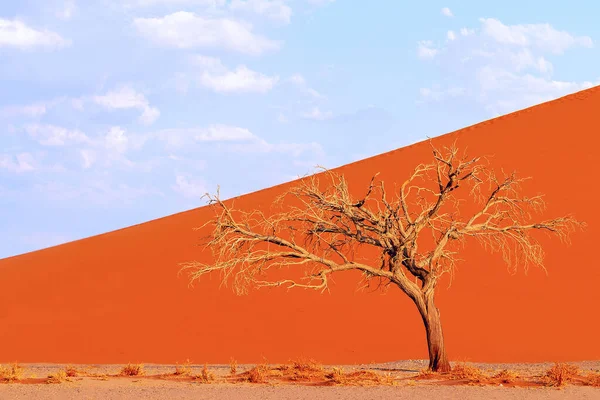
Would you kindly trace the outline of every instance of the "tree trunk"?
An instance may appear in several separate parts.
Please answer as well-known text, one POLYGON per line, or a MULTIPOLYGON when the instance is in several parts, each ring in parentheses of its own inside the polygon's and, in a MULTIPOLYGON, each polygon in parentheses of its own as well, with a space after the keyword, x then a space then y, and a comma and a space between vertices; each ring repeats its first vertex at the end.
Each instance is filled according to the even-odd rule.
POLYGON ((429 369, 436 372, 449 372, 451 367, 446 354, 440 316, 438 308, 434 305, 433 294, 430 295, 425 295, 423 300, 425 307, 419 307, 419 310, 423 319, 426 331, 429 355, 429 369))

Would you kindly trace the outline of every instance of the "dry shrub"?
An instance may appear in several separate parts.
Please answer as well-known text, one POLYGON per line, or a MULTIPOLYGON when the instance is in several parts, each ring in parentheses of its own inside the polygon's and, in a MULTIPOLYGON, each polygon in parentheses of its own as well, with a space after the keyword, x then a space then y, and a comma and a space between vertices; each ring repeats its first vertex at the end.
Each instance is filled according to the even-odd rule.
POLYGON ((79 375, 79 371, 74 367, 70 365, 69 365, 67 366, 66 366, 64 371, 67 377, 76 377, 79 375))
POLYGON ((252 383, 266 383, 268 380, 269 369, 268 365, 264 364, 259 364, 254 367, 247 372, 246 380, 252 383))
POLYGON ((209 383, 214 381, 215 380, 215 376, 213 372, 209 371, 207 364, 204 364, 203 369, 202 369, 200 374, 196 377, 197 380, 203 383, 209 383))
POLYGON ((281 365, 276 369, 281 372, 281 376, 288 379, 296 381, 301 380, 325 379, 326 372, 323 366, 314 360, 312 359, 300 358, 291 362, 291 365, 281 365))
POLYGON ((23 376, 24 372, 24 368, 16 363, 11 364, 13 365, 8 366, 4 366, 0 365, 0 382, 15 382, 21 380, 23 376))
POLYGON ((298 371, 311 372, 320 372, 324 369, 322 365, 312 359, 299 358, 299 359, 292 361, 291 366, 294 370, 298 371))
POLYGON ((333 368, 333 370, 325 375, 329 382, 338 385, 357 385, 361 386, 370 385, 395 385, 395 380, 391 374, 382 375, 370 370, 363 370, 347 373, 344 372, 342 368, 333 368))
POLYGON ((562 387, 567 383, 572 381, 579 376, 579 369, 577 366, 565 363, 555 363, 555 365, 548 370, 545 374, 543 378, 544 382, 549 386, 553 386, 562 387))
POLYGON ((600 387, 600 373, 598 372, 593 372, 593 371, 589 373, 584 377, 584 384, 589 386, 600 387))
POLYGON ((501 383, 511 383, 515 382, 515 380, 519 378, 519 375, 515 372, 511 370, 504 369, 493 376, 492 378, 499 381, 501 383))
POLYGON ((229 366, 230 366, 230 375, 235 376, 237 372, 237 365, 238 367, 237 361, 233 358, 231 358, 229 366))
POLYGON ((485 374, 478 368, 463 363, 455 365, 452 369, 450 373, 450 378, 460 380, 466 380, 470 382, 480 382, 486 379, 485 374))
POLYGON ((181 365, 176 364, 174 375, 181 376, 187 376, 191 375, 191 363, 189 359, 183 364, 181 365))
POLYGON ((119 373, 119 375, 124 376, 137 376, 144 375, 145 371, 144 370, 143 364, 127 364, 127 365, 123 367, 119 373))
POLYGON ((67 381, 71 381, 71 380, 68 376, 66 371, 62 370, 61 370, 53 374, 49 375, 46 381, 46 383, 51 384, 58 384, 67 381))
POLYGON ((347 377, 342 367, 333 367, 331 372, 325 375, 325 376, 330 382, 334 384, 343 385, 347 383, 347 377))
POLYGON ((435 372, 430 369, 421 369, 415 378, 416 379, 422 380, 433 379, 438 379, 441 377, 441 373, 435 372))

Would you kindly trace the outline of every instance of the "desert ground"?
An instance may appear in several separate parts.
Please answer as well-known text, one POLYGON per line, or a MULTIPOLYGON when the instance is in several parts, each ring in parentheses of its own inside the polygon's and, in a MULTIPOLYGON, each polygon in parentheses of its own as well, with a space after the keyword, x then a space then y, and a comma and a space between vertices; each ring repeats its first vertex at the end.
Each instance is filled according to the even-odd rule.
POLYGON ((233 375, 230 365, 199 365, 188 363, 177 365, 90 365, 22 364, 22 374, 17 381, 0 383, 0 399, 161 399, 294 399, 420 399, 425 398, 448 399, 496 399, 501 400, 520 399, 597 399, 600 394, 600 361, 572 363, 566 364, 579 370, 574 376, 565 373, 563 382, 558 382, 555 375, 551 380, 548 373, 556 365, 551 363, 525 364, 502 364, 456 363, 453 375, 429 375, 425 372, 426 360, 410 360, 392 363, 345 366, 323 366, 309 360, 296 360, 286 364, 272 365, 237 365, 233 375), (594 386, 582 377, 595 376, 594 386), (265 368, 262 374, 255 374, 261 367, 265 368))

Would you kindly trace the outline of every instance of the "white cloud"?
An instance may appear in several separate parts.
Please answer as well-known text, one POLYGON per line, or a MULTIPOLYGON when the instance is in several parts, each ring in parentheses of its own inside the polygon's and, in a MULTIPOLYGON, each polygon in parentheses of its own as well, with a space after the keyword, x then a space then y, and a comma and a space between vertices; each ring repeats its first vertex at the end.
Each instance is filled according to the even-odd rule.
POLYGON ((26 117, 33 118, 39 117, 47 113, 47 108, 46 104, 42 103, 36 103, 32 104, 23 106, 7 106, 0 109, 0 117, 7 117, 9 118, 22 116, 26 117))
POLYGON ((478 71, 476 77, 477 82, 483 93, 483 99, 486 109, 495 115, 500 115, 558 98, 567 94, 590 88, 600 84, 600 79, 594 82, 590 81, 577 82, 561 81, 529 74, 520 75, 503 69, 486 66, 478 71))
POLYGON ((304 86, 306 83, 305 78, 300 74, 294 74, 288 79, 294 84, 300 86, 304 86))
POLYGON ((507 113, 593 86, 595 78, 584 81, 566 81, 554 78, 555 68, 549 57, 558 57, 571 47, 579 46, 586 48, 593 46, 591 38, 584 36, 576 36, 564 31, 560 31, 547 24, 506 25, 494 18, 480 19, 481 28, 476 30, 465 28, 460 29, 460 36, 454 34, 454 40, 447 41, 443 47, 433 49, 431 42, 420 42, 418 46, 424 48, 421 58, 425 59, 434 57, 439 60, 438 64, 442 75, 440 79, 446 82, 444 86, 434 85, 420 89, 420 103, 427 102, 456 101, 459 96, 461 101, 471 102, 495 115, 507 113), (426 49, 435 50, 428 53, 426 49))
POLYGON ((316 90, 308 86, 305 78, 300 74, 293 74, 288 80, 293 84, 299 88, 303 93, 307 94, 316 99, 324 99, 325 97, 320 93, 316 90))
POLYGON ((128 146, 128 139, 123 129, 117 126, 111 127, 105 137, 105 142, 106 148, 112 151, 119 153, 123 153, 127 150, 128 146))
POLYGON ((455 40, 456 38, 456 33, 455 35, 454 31, 450 30, 447 32, 447 36, 448 40, 455 40))
POLYGON ((265 75, 249 69, 245 65, 240 65, 235 70, 222 73, 217 73, 209 71, 204 71, 201 75, 199 82, 201 85, 219 93, 240 92, 252 92, 265 93, 272 89, 279 79, 277 76, 271 77, 265 75))
POLYGON ((150 106, 148 101, 144 95, 135 91, 130 85, 123 85, 100 96, 94 96, 92 101, 108 109, 127 109, 132 108, 142 110, 142 114, 139 118, 140 122, 146 125, 152 124, 160 115, 160 111, 156 108, 150 106))
POLYGON ((59 126, 48 124, 27 124, 24 128, 28 135, 38 141, 41 145, 48 146, 63 146, 71 144, 82 144, 91 142, 90 138, 82 132, 76 129, 71 130, 59 126))
POLYGON ((155 107, 149 107, 149 106, 143 108, 143 112, 139 119, 140 122, 145 125, 149 125, 156 121, 160 115, 160 111, 155 107))
POLYGON ((83 160, 83 167, 87 169, 91 167, 96 161, 96 152, 92 150, 88 149, 82 149, 81 151, 80 149, 80 154, 83 160))
POLYGON ((302 113, 302 117, 306 119, 319 120, 325 120, 331 118, 334 114, 330 111, 321 111, 318 107, 314 107, 313 109, 308 112, 302 113))
POLYGON ((441 13, 445 16, 449 17, 453 17, 454 16, 452 12, 448 7, 445 7, 441 9, 441 13))
POLYGON ((60 10, 56 12, 56 16, 61 19, 66 20, 68 20, 72 18, 75 12, 76 8, 76 4, 75 0, 65 0, 63 6, 60 10))
MULTIPOLYGON (((317 143, 270 143, 245 128, 222 124, 214 124, 206 127, 165 129, 154 133, 149 136, 155 139, 164 142, 166 144, 169 151, 185 149, 189 151, 194 148, 193 145, 212 143, 218 143, 221 150, 243 153, 285 153, 297 156, 304 152, 309 151, 317 153, 323 153, 321 146, 317 143)), ((171 153, 171 158, 177 157, 175 154, 171 153)))
POLYGON ((593 47, 593 42, 591 38, 587 36, 574 36, 564 31, 559 31, 555 29, 549 24, 535 24, 505 25, 497 19, 491 18, 481 18, 482 28, 482 33, 487 36, 492 38, 499 43, 518 46, 534 48, 556 54, 561 54, 567 49, 574 46, 593 47))
POLYGON ((178 128, 164 129, 147 135, 148 138, 161 141, 166 144, 168 149, 175 149, 188 148, 199 142, 236 142, 241 141, 246 142, 260 140, 251 132, 245 128, 222 124, 213 124, 206 127, 178 128))
POLYGON ((438 50, 433 47, 433 42, 431 41, 419 41, 418 46, 417 53, 419 58, 424 59, 431 59, 435 57, 438 52, 438 50))
POLYGON ((252 25, 229 18, 214 18, 197 15, 191 12, 179 11, 160 18, 135 18, 133 24, 141 35, 160 45, 184 49, 197 48, 221 48, 246 54, 258 55, 271 50, 275 50, 280 47, 280 43, 254 33, 252 25))
POLYGON ((70 40, 65 39, 57 33, 47 30, 38 30, 28 26, 24 22, 17 19, 11 20, 0 18, 0 47, 11 47, 28 50, 36 48, 57 49, 70 45, 70 40))
POLYGON ((200 130, 195 137, 196 140, 201 141, 240 141, 251 140, 256 138, 248 129, 232 126, 220 124, 212 124, 208 128, 200 130))
POLYGON ((468 29, 463 27, 463 28, 460 29, 460 32, 462 36, 467 36, 471 35, 475 33, 474 29, 468 29))
POLYGON ((192 58, 192 62, 196 65, 201 67, 202 70, 197 80, 198 84, 219 93, 249 92, 264 93, 269 91, 276 85, 279 80, 279 76, 268 76, 249 69, 244 65, 237 66, 234 70, 230 70, 225 67, 218 58, 197 55, 192 58))
POLYGON ((251 12, 259 15, 263 15, 268 18, 279 22, 289 23, 292 15, 292 9, 286 4, 284 0, 232 0, 229 6, 231 10, 236 11, 251 12))
POLYGON ((0 168, 9 170, 9 171, 18 173, 23 172, 31 171, 37 169, 33 166, 35 165, 35 161, 33 157, 30 153, 24 152, 16 155, 0 154, 0 168))
POLYGON ((176 175, 176 183, 171 188, 185 197, 190 198, 203 196, 207 191, 204 182, 197 180, 192 180, 182 175, 176 175))

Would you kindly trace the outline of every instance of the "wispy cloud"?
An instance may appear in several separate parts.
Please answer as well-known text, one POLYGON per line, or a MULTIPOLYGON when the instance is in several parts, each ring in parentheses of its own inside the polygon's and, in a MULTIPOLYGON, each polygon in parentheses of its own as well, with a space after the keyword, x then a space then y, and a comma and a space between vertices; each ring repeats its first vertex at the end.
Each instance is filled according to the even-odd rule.
POLYGON ((34 104, 19 106, 6 106, 0 109, 0 117, 8 118, 19 117, 25 117, 34 118, 39 117, 47 113, 47 108, 46 104, 42 103, 34 103, 34 104))
POLYGON ((56 16, 61 19, 64 20, 69 20, 74 16, 76 9, 76 1, 74 0, 64 0, 64 1, 61 8, 57 11, 56 12, 56 16))
POLYGON ((441 13, 445 16, 449 17, 453 17, 454 16, 452 12, 448 7, 445 7, 441 9, 441 13))
POLYGON ((273 20, 285 23, 289 23, 292 15, 292 10, 290 6, 288 6, 284 0, 232 0, 229 6, 232 11, 252 13, 266 17, 273 20))
POLYGON ((279 80, 279 76, 269 76, 252 70, 243 65, 239 65, 235 69, 231 70, 224 66, 218 58, 202 56, 196 56, 193 60, 196 65, 200 67, 200 73, 197 82, 199 85, 212 90, 218 93, 242 93, 246 92, 265 93, 269 91, 276 85, 279 80))
POLYGON ((292 75, 288 80, 297 87, 304 93, 316 99, 323 99, 326 97, 320 93, 316 90, 308 86, 307 82, 303 75, 297 73, 292 75))
POLYGON ((35 165, 35 161, 32 155, 28 152, 24 152, 15 155, 5 154, 0 154, 0 168, 5 169, 11 172, 21 173, 22 172, 32 171, 36 169, 34 166, 35 165))
POLYGON ((460 28, 460 34, 447 34, 448 39, 443 46, 437 47, 430 41, 418 43, 418 57, 425 60, 438 59, 438 65, 443 66, 442 75, 447 77, 444 84, 436 84, 420 89, 420 102, 439 102, 461 98, 465 101, 473 101, 495 115, 513 111, 562 96, 572 92, 591 87, 597 84, 591 81, 562 81, 553 78, 554 66, 547 57, 563 55, 568 49, 576 47, 589 48, 593 47, 593 40, 587 36, 577 36, 565 31, 561 31, 548 24, 529 24, 507 25, 494 18, 481 18, 479 29, 460 28))
POLYGON ((122 85, 110 91, 103 95, 93 96, 93 101, 98 104, 108 109, 138 109, 143 111, 139 118, 139 121, 144 124, 149 125, 155 122, 160 115, 160 111, 155 107, 151 107, 148 101, 144 95, 136 91, 129 85, 122 85))
POLYGON ((154 18, 135 18, 133 24, 140 34, 158 45, 183 49, 204 48, 221 48, 245 54, 256 55, 279 48, 282 43, 267 38, 254 32, 251 24, 228 18, 216 18, 198 15, 184 11, 180 11, 162 17, 154 18))
POLYGON ((43 29, 37 29, 29 26, 22 21, 17 19, 12 20, 0 18, 0 47, 8 47, 26 50, 30 50, 38 48, 48 49, 52 50, 62 48, 70 45, 71 41, 52 31, 43 29))
POLYGON ((187 198, 199 198, 204 195, 207 191, 206 187, 204 182, 200 180, 193 180, 185 176, 181 175, 177 175, 175 183, 172 187, 172 189, 187 198))
POLYGON ((79 130, 75 129, 71 130, 66 128, 49 124, 27 124, 24 129, 28 134, 42 145, 47 146, 62 146, 70 144, 87 144, 91 143, 91 139, 85 134, 79 130))
POLYGON ((313 107, 311 110, 306 112, 302 114, 302 117, 306 119, 317 120, 321 121, 324 120, 332 118, 333 114, 331 111, 322 111, 317 107, 313 107))

